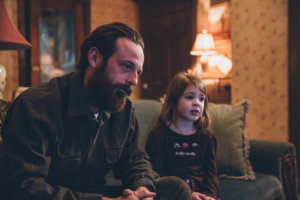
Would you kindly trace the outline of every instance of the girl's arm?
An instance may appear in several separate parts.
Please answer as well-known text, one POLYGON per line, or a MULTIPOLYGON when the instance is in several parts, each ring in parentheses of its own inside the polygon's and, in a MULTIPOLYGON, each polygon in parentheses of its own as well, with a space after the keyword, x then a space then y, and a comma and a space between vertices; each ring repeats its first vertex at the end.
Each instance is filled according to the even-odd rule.
POLYGON ((201 193, 197 192, 193 192, 192 195, 192 200, 217 200, 214 198, 201 193))
POLYGON ((217 198, 218 182, 218 178, 216 162, 216 157, 217 143, 216 139, 214 135, 212 135, 208 143, 207 148, 207 152, 205 160, 206 160, 205 164, 206 174, 205 172, 205 177, 206 177, 204 181, 206 186, 207 194, 212 197, 217 198))

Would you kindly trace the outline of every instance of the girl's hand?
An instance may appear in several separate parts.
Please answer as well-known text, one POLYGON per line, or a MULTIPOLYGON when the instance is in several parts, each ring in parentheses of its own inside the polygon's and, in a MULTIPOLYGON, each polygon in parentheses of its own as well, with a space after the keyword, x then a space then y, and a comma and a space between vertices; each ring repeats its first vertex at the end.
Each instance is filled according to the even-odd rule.
POLYGON ((204 194, 197 192, 193 192, 192 195, 192 200, 215 200, 213 197, 207 196, 204 194))

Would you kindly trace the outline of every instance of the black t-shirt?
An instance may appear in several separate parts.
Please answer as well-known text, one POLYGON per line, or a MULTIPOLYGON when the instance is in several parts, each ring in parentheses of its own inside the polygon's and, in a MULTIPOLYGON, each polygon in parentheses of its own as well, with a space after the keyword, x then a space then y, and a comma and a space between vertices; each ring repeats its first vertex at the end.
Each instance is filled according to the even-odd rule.
POLYGON ((162 126, 153 130, 149 135, 146 147, 146 149, 149 155, 154 168, 159 174, 161 176, 177 176, 182 178, 190 185, 192 190, 212 196, 216 198, 217 196, 217 191, 218 181, 216 163, 216 139, 212 132, 208 131, 199 131, 191 135, 182 135, 175 132, 166 126, 162 126))

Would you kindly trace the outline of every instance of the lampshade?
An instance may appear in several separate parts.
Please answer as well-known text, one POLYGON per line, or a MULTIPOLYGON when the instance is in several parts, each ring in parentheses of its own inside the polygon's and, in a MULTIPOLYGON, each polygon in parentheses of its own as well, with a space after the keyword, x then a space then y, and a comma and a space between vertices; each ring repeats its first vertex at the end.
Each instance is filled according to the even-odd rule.
POLYGON ((31 47, 31 44, 27 42, 17 29, 10 19, 5 8, 4 1, 5 0, 0 0, 0 50, 18 50, 25 49, 31 47))
POLYGON ((212 35, 207 33, 207 30, 204 29, 202 32, 203 33, 198 33, 192 49, 190 52, 191 55, 205 55, 203 54, 209 55, 216 54, 214 43, 212 35))

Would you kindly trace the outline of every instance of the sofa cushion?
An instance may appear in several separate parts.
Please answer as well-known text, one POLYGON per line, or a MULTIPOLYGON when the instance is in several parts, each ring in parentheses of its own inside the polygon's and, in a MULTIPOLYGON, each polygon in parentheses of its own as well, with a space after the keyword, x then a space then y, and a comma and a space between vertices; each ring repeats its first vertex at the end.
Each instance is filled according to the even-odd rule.
POLYGON ((218 144, 217 149, 217 166, 220 177, 227 178, 251 180, 255 179, 255 175, 250 162, 248 158, 249 156, 249 142, 245 133, 244 134, 245 122, 246 116, 249 105, 246 100, 235 105, 216 104, 210 103, 208 106, 208 111, 211 121, 211 128, 216 135, 218 144))
POLYGON ((282 190, 283 192, 282 186, 279 180, 274 176, 260 173, 256 173, 256 179, 252 181, 246 180, 232 180, 221 178, 219 180, 219 198, 222 200, 241 200, 239 199, 248 200, 271 199, 281 199, 282 195, 283 195, 282 190))

